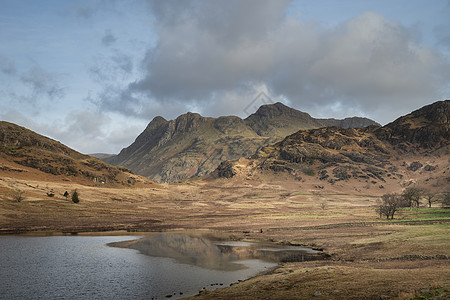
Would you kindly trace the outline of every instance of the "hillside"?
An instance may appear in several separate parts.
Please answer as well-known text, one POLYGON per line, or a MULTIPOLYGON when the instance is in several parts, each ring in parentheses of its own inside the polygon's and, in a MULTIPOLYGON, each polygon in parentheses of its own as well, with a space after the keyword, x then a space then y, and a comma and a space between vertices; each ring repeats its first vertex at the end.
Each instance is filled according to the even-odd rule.
POLYGON ((102 185, 133 185, 140 182, 149 182, 151 181, 133 174, 129 170, 122 167, 117 167, 109 165, 96 158, 82 154, 58 142, 15 124, 1 121, 0 124, 0 176, 7 177, 34 179, 41 179, 45 178, 49 181, 62 181, 79 183, 89 185, 101 184, 102 185))
POLYGON ((130 168, 136 173, 153 179, 159 182, 170 182, 177 181, 191 177, 205 175, 211 172, 223 161, 236 159, 250 155, 263 146, 279 141, 286 136, 302 129, 320 128, 325 126, 362 127, 377 124, 369 119, 355 117, 342 120, 328 119, 315 119, 308 114, 288 107, 280 103, 274 104, 261 106, 255 113, 244 119, 234 116, 229 116, 216 118, 204 117, 195 113, 184 114, 173 120, 168 121, 161 117, 155 117, 144 130, 129 147, 125 148, 116 156, 103 158, 105 162, 130 168))
POLYGON ((301 182, 309 183, 321 189, 336 189, 348 186, 362 192, 374 185, 381 192, 388 188, 393 190, 413 184, 417 184, 432 189, 448 190, 450 186, 449 165, 450 154, 449 143, 450 100, 445 100, 431 104, 402 117, 383 127, 370 126, 365 128, 345 128, 331 127, 299 131, 274 144, 262 148, 252 155, 238 160, 222 162, 212 176, 229 178, 233 177, 252 178, 265 175, 284 174, 301 182))

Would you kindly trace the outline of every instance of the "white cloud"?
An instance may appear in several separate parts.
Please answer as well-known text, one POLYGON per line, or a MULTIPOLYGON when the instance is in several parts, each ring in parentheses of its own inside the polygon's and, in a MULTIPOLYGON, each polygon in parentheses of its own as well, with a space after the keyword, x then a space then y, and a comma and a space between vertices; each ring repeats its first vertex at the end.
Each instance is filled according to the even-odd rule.
POLYGON ((8 110, 0 113, 0 119, 22 126, 58 141, 80 152, 88 154, 99 152, 112 153, 117 153, 126 145, 131 144, 139 133, 145 129, 146 122, 139 121, 114 114, 107 114, 93 110, 79 110, 70 112, 67 116, 63 116, 46 121, 36 121, 17 110, 8 110))
POLYGON ((154 111, 148 109, 150 103, 158 103, 162 106, 183 105, 185 109, 198 108, 201 113, 216 115, 225 112, 240 114, 257 93, 256 87, 265 86, 271 95, 285 99, 297 108, 323 115, 319 108, 340 106, 339 111, 360 112, 381 122, 386 122, 421 105, 437 100, 444 94, 442 87, 448 77, 450 66, 447 59, 434 50, 421 44, 417 32, 374 12, 365 12, 333 28, 325 28, 316 23, 302 21, 286 14, 287 1, 189 1, 180 6, 178 1, 150 1, 150 6, 155 16, 155 27, 159 38, 155 47, 149 49, 142 63, 144 73, 141 79, 131 82, 126 90, 120 89, 114 94, 108 89, 107 101, 102 101, 103 108, 117 111, 121 110, 144 118, 154 116, 154 111))

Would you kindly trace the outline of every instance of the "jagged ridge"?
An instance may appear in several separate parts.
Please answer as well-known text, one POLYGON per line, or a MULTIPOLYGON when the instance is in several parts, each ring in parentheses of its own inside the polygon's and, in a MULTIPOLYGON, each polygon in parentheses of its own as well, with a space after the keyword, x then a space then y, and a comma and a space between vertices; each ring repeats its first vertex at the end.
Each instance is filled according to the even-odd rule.
MULTIPOLYGON (((244 160, 222 162, 214 172, 214 176, 230 178, 238 174, 245 176, 251 176, 259 172, 285 172, 300 180, 306 176, 314 176, 319 180, 331 183, 352 178, 371 181, 384 182, 388 179, 402 179, 402 175, 398 173, 398 166, 392 163, 392 157, 407 153, 424 157, 432 153, 442 153, 448 156, 449 138, 450 100, 436 102, 417 110, 382 127, 372 126, 357 129, 332 127, 299 131, 272 145, 266 146, 244 160)), ((425 171, 433 171, 436 166, 424 166, 418 161, 404 168, 414 172, 423 167, 425 171)))
POLYGON ((256 112, 245 119, 234 116, 214 118, 203 117, 195 113, 184 114, 173 120, 168 121, 161 117, 154 118, 144 130, 129 147, 125 148, 116 156, 104 159, 105 161, 114 165, 122 165, 141 175, 149 177, 157 181, 164 182, 178 181, 194 176, 206 175, 215 169, 222 161, 235 159, 252 154, 261 147, 280 140, 286 136, 295 132, 300 129, 306 129, 323 127, 332 124, 346 127, 351 126, 363 127, 378 124, 366 118, 349 118, 344 120, 326 119, 314 119, 308 114, 288 107, 281 103, 260 106, 256 112))

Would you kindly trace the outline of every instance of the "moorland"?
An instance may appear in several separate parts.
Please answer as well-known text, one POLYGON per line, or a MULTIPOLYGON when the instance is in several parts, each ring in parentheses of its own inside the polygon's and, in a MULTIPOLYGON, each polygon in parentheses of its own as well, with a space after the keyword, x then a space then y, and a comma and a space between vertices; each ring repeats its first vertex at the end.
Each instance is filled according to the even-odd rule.
POLYGON ((437 102, 406 115, 383 127, 350 128, 326 127, 301 130, 275 143, 262 146, 251 155, 234 160, 226 160, 210 173, 175 182, 159 183, 123 167, 109 165, 96 158, 81 154, 57 142, 11 123, 0 122, 0 234, 59 234, 138 233, 154 231, 192 231, 217 235, 227 240, 264 241, 288 245, 300 245, 322 250, 329 257, 319 261, 282 263, 272 271, 222 289, 202 292, 196 299, 363 299, 449 298, 450 211, 446 206, 449 189, 450 156, 449 140, 450 100, 437 102), (413 188, 421 192, 417 204, 398 207, 393 218, 388 218, 379 211, 383 195, 394 193, 400 198, 413 188), (75 190, 80 199, 77 204, 71 200, 75 190))

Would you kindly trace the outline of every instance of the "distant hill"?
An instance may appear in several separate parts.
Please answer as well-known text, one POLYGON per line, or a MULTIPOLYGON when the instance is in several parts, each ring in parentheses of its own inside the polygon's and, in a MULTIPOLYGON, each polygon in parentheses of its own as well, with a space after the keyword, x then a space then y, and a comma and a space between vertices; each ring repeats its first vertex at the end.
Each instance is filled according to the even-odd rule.
POLYGON ((244 119, 234 116, 228 116, 216 118, 204 117, 195 113, 186 113, 173 120, 168 121, 161 117, 155 117, 144 130, 129 147, 123 149, 118 155, 101 159, 111 164, 124 166, 139 174, 160 182, 170 182, 182 180, 194 176, 199 176, 209 174, 223 161, 236 159, 250 155, 263 146, 279 141, 288 135, 302 129, 318 128, 328 126, 357 127, 364 127, 378 124, 370 119, 354 117, 342 120, 328 119, 316 119, 305 113, 286 106, 280 103, 261 106, 255 113, 244 119))
POLYGON ((274 144, 263 147, 250 156, 238 160, 222 162, 214 172, 212 177, 238 177, 251 178, 260 174, 286 174, 300 181, 309 180, 319 186, 330 186, 351 181, 359 181, 363 185, 378 185, 382 190, 388 185, 405 187, 413 183, 446 190, 450 190, 450 177, 449 173, 450 151, 449 147, 450 141, 450 99, 427 105, 382 127, 374 126, 363 128, 347 128, 329 127, 299 131, 274 144))
POLYGON ((113 166, 109 165, 94 157, 82 154, 58 142, 25 128, 9 122, 0 121, 0 175, 14 174, 14 177, 33 178, 38 179, 44 176, 48 176, 54 180, 61 180, 74 182, 91 185, 97 184, 114 185, 133 185, 137 183, 151 183, 151 181, 136 175, 126 168, 113 166))
POLYGON ((87 154, 94 157, 95 157, 99 159, 103 159, 111 157, 115 155, 115 154, 99 153, 90 153, 92 154, 87 154))

